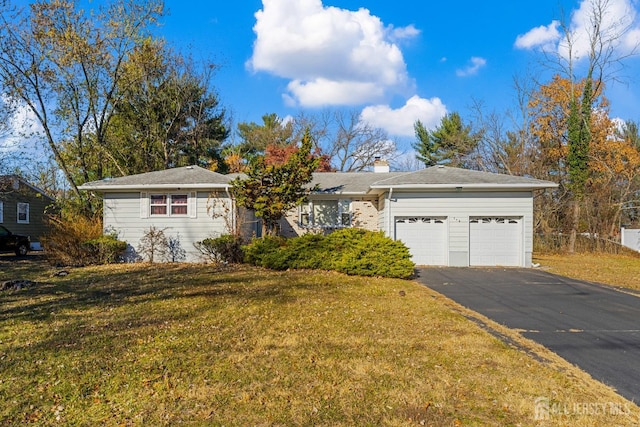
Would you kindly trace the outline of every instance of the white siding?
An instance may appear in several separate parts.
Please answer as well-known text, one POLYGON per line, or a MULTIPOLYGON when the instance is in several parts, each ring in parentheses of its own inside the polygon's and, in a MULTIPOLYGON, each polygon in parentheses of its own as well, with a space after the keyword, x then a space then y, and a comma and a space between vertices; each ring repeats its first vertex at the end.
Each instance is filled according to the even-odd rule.
POLYGON ((469 266, 469 217, 488 216, 492 217, 496 216, 523 217, 523 252, 521 256, 523 266, 527 267, 531 265, 533 242, 533 200, 531 191, 515 192, 499 192, 403 193, 395 189, 390 202, 387 198, 385 208, 380 210, 382 216, 380 223, 388 236, 394 238, 393 218, 398 217, 421 216, 430 216, 447 217, 449 234, 448 239, 448 260, 450 266, 469 266))
POLYGON ((378 230, 383 230, 383 231, 387 230, 387 226, 385 222, 387 217, 386 211, 388 203, 385 198, 386 194, 383 194, 378 197, 378 230))
POLYGON ((135 255, 140 240, 152 225, 158 229, 164 229, 165 236, 180 240, 180 246, 186 253, 185 261, 192 262, 202 261, 200 254, 193 244, 208 237, 215 237, 229 232, 230 221, 225 217, 225 210, 222 205, 223 203, 230 207, 231 200, 222 194, 216 199, 215 208, 217 216, 213 217, 214 204, 209 192, 189 192, 190 202, 189 216, 149 216, 145 203, 140 196, 145 197, 144 193, 136 192, 125 192, 121 193, 104 193, 104 228, 106 233, 115 232, 120 240, 126 241, 129 245, 130 255, 135 255))

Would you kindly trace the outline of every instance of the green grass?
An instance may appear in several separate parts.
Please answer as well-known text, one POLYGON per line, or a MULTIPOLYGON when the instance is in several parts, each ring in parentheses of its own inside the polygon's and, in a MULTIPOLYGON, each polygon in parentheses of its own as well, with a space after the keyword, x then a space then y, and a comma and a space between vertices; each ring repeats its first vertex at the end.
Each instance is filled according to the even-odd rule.
POLYGON ((0 293, 0 425, 180 425, 392 425, 534 425, 535 398, 542 396, 560 404, 614 402, 628 408, 633 416, 555 414, 545 425, 634 425, 640 409, 552 354, 520 338, 514 338, 547 361, 542 363, 519 349, 507 345, 467 319, 465 310, 438 294, 409 280, 352 277, 335 273, 304 271, 276 272, 246 267, 217 268, 205 265, 156 265, 140 264, 77 268, 64 278, 51 275, 56 270, 34 261, 14 261, 0 256, 0 281, 19 278, 37 281, 33 288, 0 293))

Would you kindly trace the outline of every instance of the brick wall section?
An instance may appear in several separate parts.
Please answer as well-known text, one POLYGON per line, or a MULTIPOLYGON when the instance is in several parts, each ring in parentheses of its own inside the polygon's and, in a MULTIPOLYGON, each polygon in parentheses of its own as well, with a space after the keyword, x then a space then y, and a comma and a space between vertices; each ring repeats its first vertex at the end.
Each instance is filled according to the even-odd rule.
MULTIPOLYGON (((351 208, 353 213, 352 220, 352 226, 355 227, 373 231, 378 231, 379 212, 377 207, 378 203, 377 199, 368 199, 358 198, 352 200, 351 208)), ((281 234, 285 237, 293 237, 302 235, 310 232, 321 233, 329 233, 334 229, 317 229, 303 228, 298 225, 298 208, 290 209, 280 222, 281 234)))
POLYGON ((379 214, 377 206, 377 200, 374 199, 370 200, 353 200, 352 201, 352 210, 353 214, 352 221, 352 226, 372 231, 378 231, 378 220, 379 214))

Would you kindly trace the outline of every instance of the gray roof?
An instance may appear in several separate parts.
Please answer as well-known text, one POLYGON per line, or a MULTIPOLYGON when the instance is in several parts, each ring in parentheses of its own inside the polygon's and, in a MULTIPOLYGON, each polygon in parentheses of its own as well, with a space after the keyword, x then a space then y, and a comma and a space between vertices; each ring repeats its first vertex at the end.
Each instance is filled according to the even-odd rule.
POLYGON ((336 194, 366 194, 370 192, 372 185, 383 178, 396 177, 406 174, 406 172, 393 172, 385 173, 363 172, 324 172, 313 174, 312 186, 317 184, 319 188, 317 193, 336 194))
POLYGON ((34 185, 30 183, 21 177, 12 173, 11 175, 0 175, 0 192, 10 192, 15 190, 14 185, 21 183, 27 187, 52 201, 55 200, 54 198, 45 193, 45 191, 34 185))
POLYGON ((115 190, 138 190, 148 188, 174 188, 191 189, 204 188, 208 189, 219 188, 227 188, 230 180, 228 176, 202 168, 198 166, 187 166, 175 168, 115 178, 108 178, 101 180, 86 183, 79 187, 81 190, 100 190, 104 191, 115 190))
MULTIPOLYGON (((397 189, 482 189, 490 190, 501 189, 540 189, 557 187, 556 183, 529 178, 441 166, 435 166, 413 172, 330 172, 314 173, 311 185, 317 184, 319 188, 316 194, 362 195, 380 193, 392 188, 397 189)), ((160 189, 165 188, 200 189, 228 188, 231 181, 242 174, 223 175, 197 166, 188 166, 177 168, 91 182, 82 185, 79 189, 108 191, 127 190, 160 189)))
POLYGON ((410 172, 380 180, 372 184, 373 189, 401 188, 424 189, 429 188, 434 189, 441 188, 445 189, 450 188, 502 189, 515 188, 519 189, 538 189, 558 187, 553 182, 524 177, 442 166, 438 165, 414 172, 410 172))

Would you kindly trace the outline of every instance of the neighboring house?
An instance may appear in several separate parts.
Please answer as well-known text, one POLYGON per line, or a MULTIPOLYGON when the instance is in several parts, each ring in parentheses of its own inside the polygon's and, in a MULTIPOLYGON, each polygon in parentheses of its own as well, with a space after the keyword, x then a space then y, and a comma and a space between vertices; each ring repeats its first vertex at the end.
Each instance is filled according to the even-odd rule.
POLYGON ((621 228, 621 243, 622 245, 634 250, 640 252, 640 229, 631 229, 621 228))
MULTIPOLYGON (((387 164, 379 162, 373 172, 343 173, 315 173, 312 185, 318 184, 319 190, 310 195, 308 202, 288 212, 280 223, 282 235, 295 236, 310 232, 327 232, 344 227, 356 227, 372 230, 380 230, 393 239, 401 240, 408 246, 416 264, 448 266, 530 266, 532 261, 533 233, 533 200, 535 192, 556 187, 555 183, 528 178, 437 166, 414 172, 389 172, 387 164)), ((228 193, 230 177, 195 167, 190 169, 197 177, 197 198, 185 180, 185 168, 150 173, 85 184, 81 189, 103 191, 105 199, 105 227, 115 229, 120 237, 134 245, 143 234, 143 230, 153 224, 174 228, 184 237, 189 236, 190 243, 225 231, 222 219, 213 220, 205 208, 213 199, 233 207, 233 201, 228 193), (154 195, 162 206, 169 210, 171 193, 190 200, 196 198, 196 218, 182 212, 177 218, 163 216, 164 223, 148 213, 153 207, 154 195)), ((225 222, 237 224, 244 221, 234 217, 227 217, 225 222)), ((257 230, 256 223, 251 223, 248 231, 257 230)))
POLYGON ((44 191, 32 185, 18 176, 14 175, 0 176, 0 223, 14 233, 30 236, 32 249, 41 249, 40 240, 41 236, 46 233, 48 229, 45 219, 45 213, 48 207, 54 203, 54 199, 44 193, 44 191))
POLYGON ((125 241, 129 244, 127 257, 132 260, 140 258, 140 241, 151 228, 163 231, 165 236, 171 240, 175 259, 194 262, 202 259, 195 244, 203 239, 229 233, 240 225, 248 226, 256 224, 238 224, 238 218, 233 214, 235 207, 229 192, 230 177, 195 166, 183 167, 91 182, 80 186, 81 190, 95 191, 103 193, 103 224, 105 233, 114 233, 118 239, 125 241))

